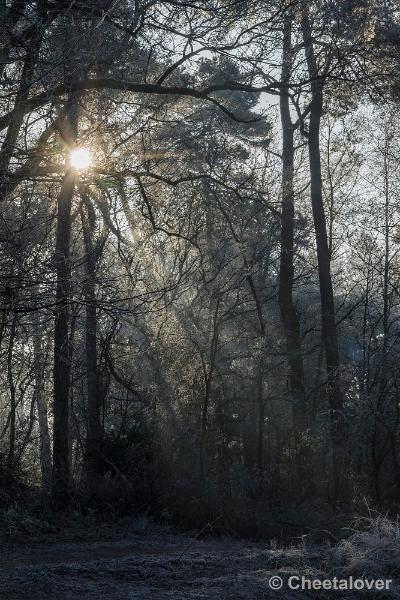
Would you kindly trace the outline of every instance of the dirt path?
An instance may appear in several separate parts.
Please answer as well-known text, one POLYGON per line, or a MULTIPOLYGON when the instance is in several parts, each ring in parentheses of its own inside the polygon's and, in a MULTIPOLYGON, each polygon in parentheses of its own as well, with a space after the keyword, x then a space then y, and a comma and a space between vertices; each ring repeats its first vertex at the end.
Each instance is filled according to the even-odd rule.
POLYGON ((165 534, 143 535, 131 535, 127 538, 107 541, 61 543, 53 541, 14 547, 3 545, 0 555, 0 598, 6 600, 72 600, 76 599, 111 600, 189 600, 193 599, 216 600, 252 600, 278 598, 288 600, 314 596, 287 591, 278 593, 270 590, 268 584, 269 578, 279 570, 284 577, 291 573, 297 573, 296 556, 273 552, 265 545, 226 541, 200 541, 185 536, 165 534))

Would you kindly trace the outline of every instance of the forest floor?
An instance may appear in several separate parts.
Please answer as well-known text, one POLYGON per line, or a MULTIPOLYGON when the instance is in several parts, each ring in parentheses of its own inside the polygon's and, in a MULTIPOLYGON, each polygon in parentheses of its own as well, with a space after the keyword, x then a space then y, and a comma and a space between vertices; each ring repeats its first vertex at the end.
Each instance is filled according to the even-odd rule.
POLYGON ((304 575, 311 579, 332 576, 330 564, 332 548, 327 545, 306 545, 303 541, 286 548, 278 548, 272 543, 253 543, 224 538, 216 539, 198 539, 139 521, 133 526, 120 525, 116 527, 108 525, 87 531, 75 527, 25 536, 10 530, 0 545, 0 598, 6 600, 67 600, 82 599, 105 600, 179 600, 183 599, 236 600, 330 598, 394 598, 399 596, 382 593, 366 596, 359 592, 325 591, 294 591, 289 589, 286 582, 291 575, 304 575), (269 579, 277 575, 283 578, 284 584, 280 591, 270 590, 269 579))

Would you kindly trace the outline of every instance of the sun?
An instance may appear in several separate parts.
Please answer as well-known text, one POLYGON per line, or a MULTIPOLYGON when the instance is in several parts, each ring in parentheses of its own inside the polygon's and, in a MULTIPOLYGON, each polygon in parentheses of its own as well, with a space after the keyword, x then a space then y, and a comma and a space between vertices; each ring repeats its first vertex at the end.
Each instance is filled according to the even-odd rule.
POLYGON ((87 169, 91 166, 92 162, 92 156, 91 152, 87 149, 83 148, 76 148, 71 151, 69 158, 70 166, 74 169, 78 171, 82 171, 87 169))

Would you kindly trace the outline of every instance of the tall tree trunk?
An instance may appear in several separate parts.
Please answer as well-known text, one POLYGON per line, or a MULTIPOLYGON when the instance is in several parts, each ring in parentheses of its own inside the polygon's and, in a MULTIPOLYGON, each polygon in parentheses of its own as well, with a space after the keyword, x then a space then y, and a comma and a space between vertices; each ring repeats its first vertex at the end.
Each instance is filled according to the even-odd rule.
POLYGON ((377 401, 375 406, 374 425, 374 430, 372 448, 372 458, 374 466, 374 488, 376 501, 379 506, 382 502, 381 477, 381 471, 384 464, 386 446, 390 438, 387 427, 383 425, 387 408, 387 404, 390 388, 390 373, 388 368, 389 350, 390 315, 389 294, 390 259, 390 185, 389 162, 390 142, 388 132, 386 132, 383 153, 384 202, 384 247, 383 270, 382 301, 383 305, 382 324, 382 340, 381 367, 379 375, 379 381, 377 401))
POLYGON ((16 431, 16 408, 17 404, 16 395, 16 388, 14 380, 13 367, 13 354, 16 331, 17 316, 15 313, 11 321, 10 336, 7 357, 7 368, 8 384, 10 392, 10 421, 9 448, 7 464, 7 474, 11 482, 14 477, 15 457, 16 431))
MULTIPOLYGON (((256 363, 256 371, 257 421, 256 463, 260 484, 259 491, 262 492, 262 480, 264 468, 264 448, 265 426, 265 409, 264 386, 264 382, 266 334, 266 325, 263 313, 262 302, 254 281, 252 273, 248 273, 246 279, 249 285, 255 304, 259 327, 258 338, 258 355, 255 359, 256 363)), ((243 255, 244 263, 246 270, 249 271, 249 266, 245 255, 243 255)))
POLYGON ((383 166, 384 174, 384 194, 385 198, 384 211, 384 226, 385 230, 384 237, 384 262, 383 285, 383 340, 382 363, 381 382, 383 387, 382 391, 384 394, 387 383, 387 370, 389 339, 389 318, 390 314, 389 301, 389 280, 390 258, 390 188, 388 156, 390 150, 388 136, 386 136, 384 154, 384 162, 383 166))
POLYGON ((99 464, 101 448, 102 434, 100 415, 100 397, 98 383, 97 344, 97 313, 95 284, 96 270, 96 249, 93 242, 93 237, 95 225, 95 214, 89 198, 85 195, 85 202, 80 205, 80 209, 85 249, 85 280, 84 285, 86 320, 85 327, 86 366, 87 386, 87 431, 84 472, 86 487, 91 488, 99 471, 99 464), (86 216, 82 205, 85 204, 87 212, 86 216))
MULTIPOLYGON (((279 304, 286 344, 290 387, 292 399, 293 413, 293 422, 295 442, 295 453, 297 461, 298 488, 303 496, 308 487, 307 483, 310 479, 310 470, 309 409, 307 402, 304 381, 304 370, 299 318, 293 299, 294 264, 294 126, 291 119, 289 97, 287 88, 281 89, 280 100, 280 111, 282 130, 282 200, 281 223, 281 249, 279 279, 279 304)), ((291 40, 292 18, 291 14, 287 13, 284 18, 283 47, 281 80, 284 85, 289 83, 292 65, 292 47, 291 40)))
POLYGON ((309 160, 311 184, 311 198, 314 226, 316 239, 321 308, 322 338, 325 351, 327 378, 327 388, 330 413, 331 447, 332 457, 331 490, 331 497, 334 503, 343 495, 343 472, 344 464, 343 439, 343 399, 340 381, 340 367, 331 268, 325 212, 323 203, 321 162, 320 149, 320 125, 323 107, 323 81, 319 74, 314 52, 311 27, 307 12, 304 12, 301 23, 307 62, 312 94, 310 109, 310 118, 308 138, 309 160))
MULTIPOLYGON (((70 242, 71 234, 71 206, 77 181, 77 175, 73 169, 68 169, 64 177, 58 199, 58 209, 55 256, 56 274, 57 278, 54 341, 54 422, 53 445, 53 492, 55 503, 61 506, 68 502, 68 494, 70 474, 69 445, 69 402, 71 363, 71 347, 69 339, 69 328, 70 312, 69 305, 71 290, 70 242)), ((70 131, 76 141, 77 133, 77 97, 71 96, 68 114, 68 123, 70 131)))
POLYGON ((261 342, 262 346, 259 350, 259 355, 257 363, 256 385, 257 395, 258 420, 257 435, 257 448, 256 461, 259 478, 260 492, 262 491, 263 487, 264 458, 265 418, 264 380, 265 358, 265 339, 261 337, 261 342))

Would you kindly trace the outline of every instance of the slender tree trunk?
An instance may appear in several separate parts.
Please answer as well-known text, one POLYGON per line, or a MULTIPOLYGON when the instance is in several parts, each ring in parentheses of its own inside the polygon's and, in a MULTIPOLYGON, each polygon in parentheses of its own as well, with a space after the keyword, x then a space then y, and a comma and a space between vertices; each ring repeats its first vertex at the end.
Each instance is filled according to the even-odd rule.
POLYGON ((312 92, 308 140, 311 186, 311 200, 316 240, 321 306, 322 337, 324 345, 326 362, 328 399, 330 410, 330 418, 332 453, 331 496, 334 503, 343 495, 343 478, 344 460, 343 443, 344 439, 343 430, 343 399, 340 381, 340 368, 335 311, 330 258, 322 190, 322 178, 320 148, 320 125, 323 108, 323 82, 319 75, 314 52, 311 27, 307 13, 304 13, 301 23, 307 62, 312 92))
POLYGON ((37 408, 40 437, 40 457, 42 481, 42 489, 47 494, 51 491, 51 477, 52 473, 51 460, 51 447, 48 422, 48 407, 46 395, 45 380, 45 358, 40 331, 36 331, 33 339, 34 353, 34 369, 35 385, 34 398, 37 408))
POLYGON ((97 344, 97 305, 95 285, 96 269, 96 251, 93 241, 93 236, 95 224, 95 216, 93 208, 90 204, 90 200, 86 197, 87 218, 84 213, 83 206, 81 205, 81 216, 85 249, 85 280, 84 285, 86 318, 85 331, 86 365, 87 387, 87 432, 85 458, 85 476, 86 484, 90 489, 99 471, 99 464, 101 448, 102 434, 100 415, 100 397, 98 383, 97 344))
POLYGON ((207 459, 206 455, 207 445, 206 443, 207 429, 208 412, 210 397, 212 375, 211 371, 206 375, 205 386, 201 418, 201 426, 200 449, 200 475, 202 479, 205 477, 207 465, 207 459))
MULTIPOLYGON (((246 278, 250 288, 255 304, 259 327, 258 342, 259 344, 257 362, 256 388, 257 392, 257 425, 256 460, 256 464, 260 481, 264 470, 264 448, 265 426, 265 409, 264 386, 265 355, 266 337, 266 325, 263 312, 261 299, 256 287, 252 274, 249 273, 246 278)), ((250 269, 245 256, 243 256, 245 266, 248 271, 250 269)), ((259 488, 261 492, 261 486, 259 488)))
MULTIPOLYGON (((297 459, 298 483, 298 489, 304 494, 310 474, 309 408, 307 404, 304 380, 304 372, 299 317, 293 301, 294 260, 294 128, 290 113, 289 95, 284 87, 280 95, 280 110, 282 129, 282 201, 281 224, 281 250, 279 280, 279 302, 280 312, 286 343, 290 387, 292 398, 295 445, 295 451, 297 459)), ((283 84, 287 84, 290 79, 292 60, 291 30, 292 26, 292 17, 288 12, 284 18, 283 52, 281 80, 283 84)))
POLYGON ((262 346, 260 349, 260 354, 257 367, 257 378, 256 382, 257 394, 258 419, 257 436, 257 449, 256 460, 257 468, 260 480, 260 491, 262 491, 262 485, 264 466, 264 458, 265 418, 264 382, 265 354, 265 340, 261 339, 262 346))
POLYGON ((386 386, 388 353, 389 337, 389 318, 390 314, 389 305, 389 279, 390 257, 390 217, 389 213, 390 207, 389 169, 388 159, 389 143, 386 139, 384 155, 384 193, 385 197, 384 214, 384 224, 385 230, 384 237, 385 241, 384 248, 383 301, 383 344, 381 381, 384 387, 386 386))
POLYGON ((206 367, 205 378, 205 389, 204 393, 201 417, 200 448, 200 473, 201 479, 205 477, 207 466, 207 458, 206 454, 207 450, 207 425, 208 415, 211 393, 211 389, 215 367, 218 348, 219 331, 218 318, 220 300, 218 297, 214 312, 212 326, 213 327, 210 348, 210 358, 208 371, 206 367))
POLYGON ((7 471, 9 479, 12 480, 14 476, 15 458, 16 432, 16 408, 17 404, 16 397, 16 390, 13 371, 13 356, 17 318, 15 314, 12 319, 10 331, 10 336, 7 357, 7 366, 8 384, 10 392, 10 419, 9 448, 7 466, 7 471))
POLYGON ((387 399, 390 386, 388 365, 389 351, 389 320, 390 316, 389 295, 390 246, 390 238, 389 234, 390 228, 390 188, 388 154, 390 150, 388 136, 386 132, 385 146, 383 152, 384 201, 384 247, 382 301, 383 305, 382 326, 382 342, 381 365, 378 390, 378 396, 375 408, 374 431, 372 450, 374 469, 374 486, 376 501, 380 506, 382 500, 381 487, 381 470, 384 463, 385 453, 385 448, 388 441, 387 430, 382 424, 383 416, 387 407, 387 399))

